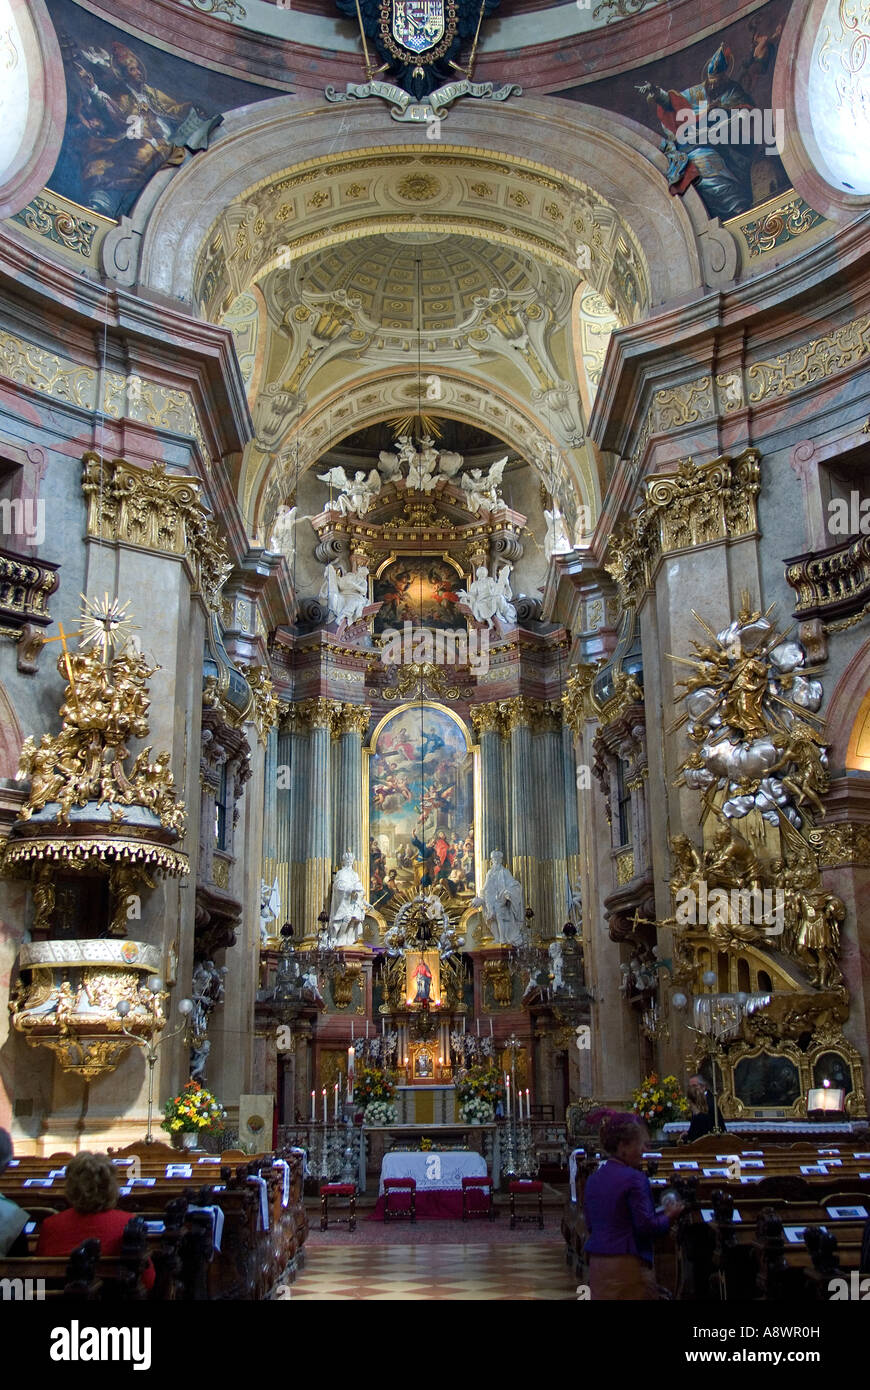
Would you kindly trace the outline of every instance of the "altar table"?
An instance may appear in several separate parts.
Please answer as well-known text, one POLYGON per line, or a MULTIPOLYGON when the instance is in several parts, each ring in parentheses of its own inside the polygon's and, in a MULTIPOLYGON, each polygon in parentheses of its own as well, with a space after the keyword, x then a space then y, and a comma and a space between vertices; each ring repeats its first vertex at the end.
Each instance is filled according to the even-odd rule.
POLYGON ((465 1176, 484 1177, 488 1175, 487 1163, 481 1154, 467 1151, 430 1151, 392 1152, 385 1155, 382 1161, 378 1201, 371 1219, 383 1220, 384 1179, 399 1177, 410 1177, 416 1180, 416 1213, 418 1219, 462 1219, 461 1180, 465 1176))
POLYGON ((382 1162, 378 1196, 383 1196, 385 1178, 410 1177, 415 1179, 418 1192, 451 1190, 461 1192, 461 1179, 467 1176, 482 1177, 487 1176, 487 1165, 482 1155, 467 1151, 430 1151, 386 1153, 382 1162))

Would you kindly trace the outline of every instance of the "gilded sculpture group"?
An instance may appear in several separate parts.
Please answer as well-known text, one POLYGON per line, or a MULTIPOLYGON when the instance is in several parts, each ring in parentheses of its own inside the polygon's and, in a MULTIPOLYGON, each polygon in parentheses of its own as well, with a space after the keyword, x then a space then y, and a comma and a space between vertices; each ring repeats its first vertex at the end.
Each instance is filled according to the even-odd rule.
POLYGON ((154 672, 139 652, 131 646, 105 664, 97 652, 81 650, 60 656, 57 670, 69 680, 60 712, 64 724, 57 735, 44 734, 38 746, 30 736, 22 747, 18 778, 30 781, 30 794, 19 818, 27 820, 50 804, 59 806, 55 818, 62 825, 69 824, 71 809, 94 801, 100 805, 141 806, 154 812, 164 829, 183 833, 186 809, 177 799, 167 752, 160 752, 152 763, 150 746, 138 753, 128 771, 125 766, 130 756, 126 740, 145 737, 148 731, 146 681, 154 672))

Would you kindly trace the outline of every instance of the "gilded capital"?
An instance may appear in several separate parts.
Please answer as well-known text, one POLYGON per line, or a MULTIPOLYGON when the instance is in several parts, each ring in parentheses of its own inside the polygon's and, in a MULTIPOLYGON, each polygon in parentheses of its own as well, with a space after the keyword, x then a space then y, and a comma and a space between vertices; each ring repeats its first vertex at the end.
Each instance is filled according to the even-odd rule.
POLYGON ((371 718, 371 706, 345 702, 340 705, 333 706, 332 723, 332 729, 334 737, 340 737, 343 733, 353 732, 361 738, 367 733, 371 718))
POLYGON ((300 721, 311 729, 320 728, 331 729, 335 710, 340 707, 338 703, 325 697, 316 697, 299 702, 295 707, 300 721))
POLYGON ((470 715, 475 737, 479 740, 482 734, 489 733, 497 733, 501 735, 504 731, 504 721, 501 707, 497 701, 473 706, 470 711, 470 715))
POLYGON ((128 543, 151 551, 185 557, 194 570, 194 581, 209 607, 218 612, 222 587, 231 569, 224 540, 200 500, 201 483, 194 477, 168 474, 164 465, 157 463, 150 469, 143 469, 120 459, 106 460, 89 451, 83 458, 82 489, 88 504, 87 535, 106 541, 128 543))

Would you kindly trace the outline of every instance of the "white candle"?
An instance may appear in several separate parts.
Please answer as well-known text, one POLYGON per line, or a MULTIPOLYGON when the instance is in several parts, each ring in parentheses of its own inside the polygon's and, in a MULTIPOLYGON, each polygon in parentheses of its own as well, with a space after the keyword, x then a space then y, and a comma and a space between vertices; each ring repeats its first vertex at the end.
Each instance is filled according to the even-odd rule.
POLYGON ((337 1081, 334 1086, 334 1117, 337 1122, 339 1107, 339 1084, 337 1081))
POLYGON ((526 1119, 530 1121, 530 1092, 528 1086, 525 1091, 526 1103, 526 1119))
POLYGON ((510 1082, 509 1076, 505 1073, 506 1097, 506 1112, 508 1119, 511 1115, 511 1105, 510 1082))
POLYGON ((479 1017, 476 1021, 477 1031, 477 1036, 479 1039, 480 1033, 480 1022, 479 1017))
POLYGON ((315 1122, 316 1118, 315 1107, 315 1092, 313 1089, 311 1092, 311 1122, 315 1122))
POLYGON ((462 1018, 462 1033, 464 1037, 466 1030, 466 1023, 465 1016, 463 1013, 462 1018))
POLYGON ((326 1088, 322 1087, 323 1122, 325 1125, 328 1121, 327 1106, 327 1095, 326 1088))
POLYGON ((385 1037, 385 1019, 382 1019, 382 1037, 385 1037))
POLYGON ((368 1040, 369 1030, 369 1023, 367 1019, 366 1021, 366 1040, 368 1040))
POLYGON ((490 1020, 490 1034, 492 1038, 493 1036, 493 1022, 491 1018, 490 1020))

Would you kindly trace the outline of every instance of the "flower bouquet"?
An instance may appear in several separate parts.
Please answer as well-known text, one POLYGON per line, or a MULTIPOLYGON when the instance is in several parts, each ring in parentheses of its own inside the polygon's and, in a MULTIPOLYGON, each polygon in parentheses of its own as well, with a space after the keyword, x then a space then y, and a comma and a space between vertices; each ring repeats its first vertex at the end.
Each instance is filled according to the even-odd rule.
POLYGON ((667 1123, 681 1119, 688 1112, 688 1103, 683 1094, 675 1076, 670 1075, 660 1079, 656 1073, 652 1073, 643 1080, 640 1087, 633 1092, 633 1109, 645 1122, 650 1129, 659 1129, 667 1123))
POLYGON ((494 1117, 494 1109, 491 1103, 478 1097, 474 1097, 460 1104, 459 1111, 460 1120, 465 1123, 483 1124, 491 1122, 494 1117))
POLYGON ((363 1124, 372 1127, 394 1125, 397 1120, 397 1107, 389 1101, 375 1100, 367 1105, 364 1112, 363 1124))
POLYGON ((365 1109, 374 1101, 390 1102, 393 1098, 395 1087, 393 1079, 388 1073, 366 1066, 356 1068, 353 1097, 357 1107, 365 1109))
POLYGON ((190 1079, 177 1097, 166 1102, 161 1127, 171 1133, 191 1133, 195 1134, 217 1132, 223 1129, 226 1113, 212 1094, 200 1086, 198 1082, 190 1079))
POLYGON ((505 1095, 499 1072, 493 1067, 478 1066, 472 1068, 456 1082, 455 1091, 459 1106, 459 1116, 462 1121, 468 1123, 487 1123, 493 1119, 496 1105, 505 1095))

